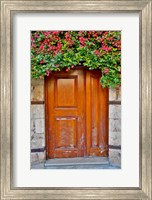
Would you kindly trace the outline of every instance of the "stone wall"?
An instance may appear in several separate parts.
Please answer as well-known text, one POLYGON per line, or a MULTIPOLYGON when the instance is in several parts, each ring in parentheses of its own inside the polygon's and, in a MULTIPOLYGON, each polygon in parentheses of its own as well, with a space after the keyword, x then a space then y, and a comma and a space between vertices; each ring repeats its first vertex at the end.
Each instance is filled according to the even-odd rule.
MULTIPOLYGON (((46 159, 45 144, 45 132, 44 105, 44 80, 32 80, 31 93, 31 162, 41 162, 45 160, 46 159)), ((110 89, 109 92, 109 159, 112 164, 119 165, 121 164, 121 94, 120 90, 118 93, 115 89, 110 89)))
POLYGON ((46 157, 45 146, 45 127, 44 108, 44 80, 37 80, 33 79, 31 85, 31 162, 40 162, 44 161, 46 157))
POLYGON ((109 159, 112 164, 119 165, 120 167, 121 163, 121 91, 117 91, 116 89, 110 89, 109 92, 109 159))

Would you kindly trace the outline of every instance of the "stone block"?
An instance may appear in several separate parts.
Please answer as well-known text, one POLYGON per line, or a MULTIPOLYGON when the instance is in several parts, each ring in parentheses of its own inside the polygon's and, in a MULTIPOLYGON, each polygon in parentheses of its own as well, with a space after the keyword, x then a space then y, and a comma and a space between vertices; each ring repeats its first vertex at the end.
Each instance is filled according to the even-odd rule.
POLYGON ((109 89, 109 101, 121 101, 121 88, 119 91, 116 89, 109 89))
POLYGON ((33 86, 40 85, 44 85, 44 79, 37 79, 33 78, 32 80, 31 78, 31 85, 33 86))
POLYGON ((109 145, 120 146, 121 146, 121 132, 109 132, 109 145))
POLYGON ((44 131, 44 119, 35 119, 35 132, 38 133, 44 133, 45 129, 44 131))
POLYGON ((113 118, 116 119, 121 118, 121 105, 109 105, 109 118, 113 118))
POLYGON ((32 119, 31 122, 31 134, 36 133, 44 133, 45 131, 44 124, 44 122, 45 124, 44 119, 32 119))
POLYGON ((45 151, 43 152, 37 152, 31 153, 31 164, 36 162, 39 163, 45 161, 46 157, 46 152, 45 151))
POLYGON ((31 136, 36 132, 35 129, 35 120, 31 120, 31 125, 30 123, 31 129, 31 136))
POLYGON ((39 148, 43 148, 45 145, 45 134, 43 133, 33 133, 35 134, 31 135, 31 149, 39 148))
POLYGON ((109 160, 110 164, 117 165, 117 166, 121 166, 121 150, 119 149, 109 149, 109 160))
POLYGON ((44 101, 44 80, 38 79, 40 80, 32 79, 31 84, 31 101, 44 101))
POLYGON ((36 105, 31 105, 31 119, 40 119, 44 118, 44 105, 42 104, 38 104, 36 105))
POLYGON ((121 132, 121 119, 109 119, 109 132, 121 132))

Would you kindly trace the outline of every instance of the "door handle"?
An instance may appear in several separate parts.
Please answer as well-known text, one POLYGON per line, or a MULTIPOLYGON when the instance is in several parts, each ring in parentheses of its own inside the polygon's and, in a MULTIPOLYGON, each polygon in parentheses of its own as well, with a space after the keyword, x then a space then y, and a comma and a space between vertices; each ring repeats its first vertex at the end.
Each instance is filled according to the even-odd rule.
POLYGON ((75 117, 58 117, 55 119, 60 120, 75 120, 77 118, 75 117))
POLYGON ((67 120, 69 118, 65 117, 64 118, 60 118, 60 120, 67 120))

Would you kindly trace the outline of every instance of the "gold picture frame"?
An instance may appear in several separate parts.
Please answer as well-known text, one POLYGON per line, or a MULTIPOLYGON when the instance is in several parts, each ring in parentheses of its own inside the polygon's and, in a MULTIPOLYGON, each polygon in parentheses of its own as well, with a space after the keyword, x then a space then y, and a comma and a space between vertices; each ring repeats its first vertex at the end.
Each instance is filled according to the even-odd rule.
POLYGON ((152 36, 151 32, 152 22, 152 15, 151 17, 152 4, 151 0, 135 0, 119 1, 115 0, 97 1, 83 1, 79 0, 75 1, 60 0, 56 1, 44 1, 16 0, 9 1, 1 0, 1 80, 1 138, 1 199, 109 199, 140 199, 148 200, 152 199, 152 193, 151 189, 152 185, 151 161, 152 151, 152 138, 151 134, 152 128, 152 103, 151 99, 152 89, 152 79, 151 75, 152 69, 152 41, 151 43, 152 36), (140 161, 140 184, 139 188, 14 188, 12 183, 13 175, 12 163, 13 155, 12 149, 13 143, 13 139, 12 135, 13 127, 12 119, 13 115, 12 92, 13 94, 12 85, 12 66, 13 68, 12 59, 12 23, 11 18, 13 13, 20 12, 39 12, 43 11, 56 12, 108 12, 138 12, 140 16, 140 109, 140 155, 139 153, 140 161))

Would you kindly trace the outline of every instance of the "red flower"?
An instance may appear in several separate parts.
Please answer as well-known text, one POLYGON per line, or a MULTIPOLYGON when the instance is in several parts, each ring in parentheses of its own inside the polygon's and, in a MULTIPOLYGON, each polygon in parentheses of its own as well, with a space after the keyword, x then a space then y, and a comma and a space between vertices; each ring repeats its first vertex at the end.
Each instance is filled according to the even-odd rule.
POLYGON ((70 36, 69 32, 66 32, 65 37, 65 38, 67 41, 70 40, 70 36))
POLYGON ((82 37, 79 38, 81 44, 84 45, 85 39, 82 37))
POLYGON ((95 50, 94 54, 97 55, 99 55, 100 54, 98 50, 95 50))
POLYGON ((113 38, 107 38, 108 41, 112 41, 113 38))
POLYGON ((54 35, 56 35, 60 32, 58 31, 53 31, 52 34, 54 35))
POLYGON ((44 61, 42 60, 41 59, 40 64, 44 64, 44 61))
POLYGON ((96 33, 95 32, 93 36, 96 37, 99 35, 96 33))
POLYGON ((57 55, 57 51, 54 51, 53 55, 54 54, 55 57, 57 55))
POLYGON ((106 35, 110 32, 106 31, 105 30, 104 35, 106 35))
POLYGON ((39 36, 36 32, 34 35, 35 38, 39 38, 39 36))
POLYGON ((71 68, 67 68, 66 71, 68 72, 70 69, 71 68))
POLYGON ((109 73, 109 69, 108 68, 104 68, 104 73, 107 74, 109 73))
POLYGON ((62 44, 59 42, 57 45, 57 47, 58 49, 62 47, 62 44))
POLYGON ((40 50, 43 50, 44 49, 44 45, 42 43, 40 46, 40 50))
POLYGON ((48 70, 46 70, 46 75, 49 76, 50 75, 50 71, 48 70))
POLYGON ((102 46, 102 50, 106 51, 108 51, 106 52, 111 51, 112 47, 104 46, 102 46))
POLYGON ((78 34, 81 35, 83 34, 83 31, 79 31, 78 34))
POLYGON ((36 45, 33 43, 32 42, 32 47, 36 48, 36 45))

